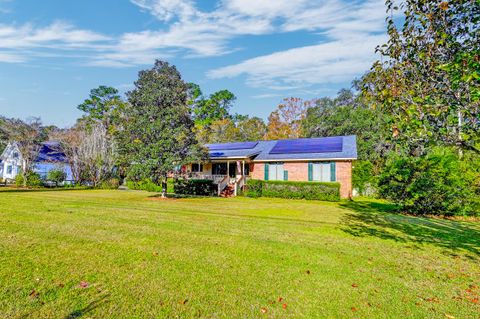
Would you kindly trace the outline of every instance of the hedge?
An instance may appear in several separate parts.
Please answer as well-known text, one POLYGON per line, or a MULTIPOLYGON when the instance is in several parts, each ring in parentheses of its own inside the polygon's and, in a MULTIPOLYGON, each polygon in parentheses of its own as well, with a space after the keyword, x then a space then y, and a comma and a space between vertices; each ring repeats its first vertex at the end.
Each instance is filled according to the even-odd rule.
POLYGON ((340 184, 336 182, 303 182, 281 181, 248 180, 247 185, 246 197, 272 197, 292 199, 322 200, 325 201, 340 201, 340 184))
MULTIPOLYGON (((135 182, 131 181, 127 181, 127 186, 129 189, 138 190, 144 190, 150 192, 162 192, 162 186, 158 185, 151 181, 151 180, 148 179, 146 180, 135 182)), ((167 179, 167 193, 171 193, 174 191, 173 186, 173 182, 171 178, 167 179)))
POLYGON ((212 196, 217 195, 218 186, 211 180, 187 179, 189 180, 182 179, 178 179, 174 181, 174 190, 175 194, 189 195, 212 196))

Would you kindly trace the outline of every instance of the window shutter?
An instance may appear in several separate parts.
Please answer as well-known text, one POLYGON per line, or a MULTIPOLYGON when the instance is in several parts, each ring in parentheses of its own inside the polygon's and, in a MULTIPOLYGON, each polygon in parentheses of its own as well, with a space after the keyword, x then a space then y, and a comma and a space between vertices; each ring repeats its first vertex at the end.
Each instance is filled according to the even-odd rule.
POLYGON ((264 165, 264 180, 267 181, 268 181, 269 171, 269 165, 270 164, 266 163, 264 165))
POLYGON ((313 163, 308 163, 308 181, 313 181, 313 163))
POLYGON ((288 171, 285 170, 284 173, 284 177, 283 175, 284 181, 288 181, 288 171))
POLYGON ((336 181, 336 164, 335 162, 331 162, 331 167, 330 165, 331 173, 331 181, 334 182, 336 181))

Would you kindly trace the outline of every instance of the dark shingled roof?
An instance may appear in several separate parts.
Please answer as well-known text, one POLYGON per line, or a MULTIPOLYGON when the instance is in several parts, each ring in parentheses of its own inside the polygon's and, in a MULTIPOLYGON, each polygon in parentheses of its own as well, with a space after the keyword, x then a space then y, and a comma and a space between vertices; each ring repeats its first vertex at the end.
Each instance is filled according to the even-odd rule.
POLYGON ((66 163, 67 159, 65 153, 63 152, 59 143, 55 141, 50 141, 42 143, 36 162, 47 162, 62 163, 66 163))

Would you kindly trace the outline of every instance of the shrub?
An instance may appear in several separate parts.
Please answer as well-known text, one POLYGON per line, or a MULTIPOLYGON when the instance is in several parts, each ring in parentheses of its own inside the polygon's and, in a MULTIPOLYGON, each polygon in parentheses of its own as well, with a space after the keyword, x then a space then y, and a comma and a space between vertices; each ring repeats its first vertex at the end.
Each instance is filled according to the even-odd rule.
POLYGON ((147 180, 139 181, 138 182, 128 181, 127 184, 128 188, 136 190, 144 190, 150 192, 161 192, 162 190, 162 186, 156 184, 152 181, 148 179, 147 180))
POLYGON ((247 183, 247 190, 246 195, 249 197, 274 197, 292 199, 322 200, 327 201, 340 201, 340 184, 335 182, 303 182, 281 181, 272 181, 250 180, 247 183))
POLYGON ((388 161, 380 177, 379 184, 380 195, 397 203, 404 211, 415 214, 454 215, 467 215, 478 214, 478 196, 475 187, 475 177, 479 175, 473 171, 469 163, 461 160, 455 152, 447 149, 437 149, 423 157, 402 157, 396 156, 388 161))
MULTIPOLYGON (((42 185, 42 181, 40 176, 38 173, 32 172, 27 174, 27 184, 26 182, 27 187, 37 187, 42 185)), ((18 174, 17 176, 16 174, 15 182, 16 186, 20 187, 24 185, 24 178, 22 174, 18 174)))
POLYGON ((55 182, 56 186, 61 183, 65 181, 66 177, 66 173, 62 170, 58 169, 54 169, 54 170, 49 171, 47 175, 47 180, 54 182, 55 182))
POLYGON ((245 196, 255 198, 261 197, 262 195, 262 190, 264 181, 260 180, 256 180, 250 179, 248 181, 247 179, 246 187, 245 196))
POLYGON ((218 189, 216 184, 214 184, 212 180, 203 180, 187 179, 189 180, 183 179, 178 179, 174 181, 174 192, 177 194, 189 195, 210 196, 216 195, 218 189))
MULTIPOLYGON (((162 186, 157 184, 152 181, 148 179, 146 180, 135 182, 131 181, 127 181, 127 186, 129 189, 138 190, 142 190, 150 192, 162 192, 162 186)), ((174 192, 173 181, 170 177, 168 180, 167 178, 167 193, 172 193, 174 192)))
POLYGON ((118 189, 120 185, 120 180, 117 178, 111 178, 107 180, 102 182, 101 183, 99 188, 104 189, 118 189))
POLYGON ((376 178, 374 172, 374 168, 373 164, 369 161, 356 161, 353 166, 352 173, 352 180, 353 188, 358 191, 359 195, 363 195, 370 196, 375 195, 376 191, 376 178))

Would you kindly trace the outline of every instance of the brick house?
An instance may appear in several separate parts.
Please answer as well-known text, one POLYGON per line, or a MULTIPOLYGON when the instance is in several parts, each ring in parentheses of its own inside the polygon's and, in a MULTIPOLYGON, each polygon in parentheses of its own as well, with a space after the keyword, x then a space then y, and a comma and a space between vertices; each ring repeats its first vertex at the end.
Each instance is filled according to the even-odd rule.
POLYGON ((219 186, 219 193, 228 188, 235 194, 237 190, 245 185, 245 181, 249 178, 264 180, 307 181, 340 182, 340 194, 342 198, 348 198, 352 196, 352 161, 357 160, 357 153, 356 136, 335 136, 337 137, 308 138, 272 141, 240 142, 238 143, 208 144, 210 159, 208 163, 196 163, 188 165, 184 168, 190 175, 196 178, 213 179, 219 186))

